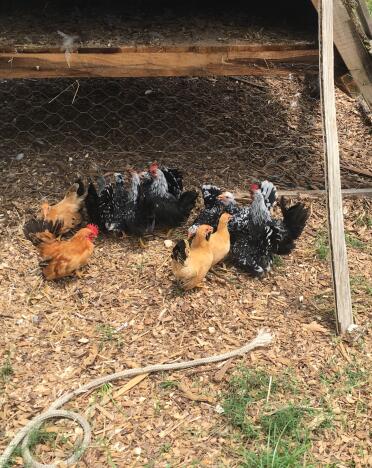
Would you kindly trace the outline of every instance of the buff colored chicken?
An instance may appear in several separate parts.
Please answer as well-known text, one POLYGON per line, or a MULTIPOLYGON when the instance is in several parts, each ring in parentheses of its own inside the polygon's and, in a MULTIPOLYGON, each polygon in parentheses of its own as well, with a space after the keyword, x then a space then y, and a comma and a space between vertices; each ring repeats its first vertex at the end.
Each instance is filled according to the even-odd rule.
POLYGON ((84 186, 81 180, 79 180, 69 188, 65 196, 61 201, 54 205, 51 205, 47 202, 42 203, 39 212, 38 218, 55 223, 58 221, 62 221, 63 225, 59 234, 63 234, 78 226, 82 222, 82 217, 80 213, 85 197, 85 191, 84 186))
POLYGON ((188 240, 179 240, 175 246, 172 253, 172 271, 184 290, 189 290, 198 287, 203 287, 202 282, 212 265, 213 259, 213 254, 210 247, 209 242, 210 237, 213 231, 212 227, 208 225, 200 225, 197 230, 191 245, 188 240))
POLYGON ((94 248, 93 240, 98 234, 98 230, 97 226, 90 224, 79 230, 70 240, 59 240, 55 237, 60 233, 62 226, 62 222, 53 223, 49 221, 33 219, 25 227, 25 234, 27 238, 37 245, 42 261, 40 265, 43 269, 43 273, 46 280, 53 280, 68 276, 75 272, 79 276, 78 270, 87 264, 93 252, 94 248))
POLYGON ((228 228, 228 223, 232 216, 228 213, 223 213, 220 217, 218 224, 217 229, 210 237, 209 244, 211 250, 213 254, 213 259, 212 266, 216 265, 226 257, 230 250, 230 236, 228 228))

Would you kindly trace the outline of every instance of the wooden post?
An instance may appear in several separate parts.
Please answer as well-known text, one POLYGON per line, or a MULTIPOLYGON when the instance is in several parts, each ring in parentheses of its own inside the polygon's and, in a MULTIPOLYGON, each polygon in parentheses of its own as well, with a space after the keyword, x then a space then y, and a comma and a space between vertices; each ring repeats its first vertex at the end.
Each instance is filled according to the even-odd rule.
POLYGON ((337 332, 343 334, 353 323, 352 308, 346 248, 344 233, 339 152, 336 117, 334 81, 333 16, 333 0, 321 0, 319 14, 319 41, 320 73, 321 104, 322 110, 325 162, 325 180, 327 195, 328 222, 334 292, 337 332))
MULTIPOLYGON (((370 55, 357 32, 344 3, 342 0, 328 0, 332 4, 333 2, 334 12, 334 42, 341 56, 359 89, 359 90, 369 107, 372 108, 372 63, 370 55)), ((321 0, 311 0, 316 9, 319 11, 321 0)))

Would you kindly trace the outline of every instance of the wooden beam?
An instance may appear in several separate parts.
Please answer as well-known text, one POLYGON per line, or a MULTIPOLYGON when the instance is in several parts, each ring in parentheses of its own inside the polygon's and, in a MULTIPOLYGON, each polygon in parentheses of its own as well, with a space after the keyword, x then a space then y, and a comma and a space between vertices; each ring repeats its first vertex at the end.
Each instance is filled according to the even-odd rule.
POLYGON ((328 219, 332 272, 335 301, 336 324, 338 333, 345 333, 353 323, 353 319, 347 255, 344 232, 339 151, 336 117, 334 80, 333 16, 333 1, 327 0, 321 0, 319 15, 320 84, 325 158, 325 168, 327 199, 328 219))
MULTIPOLYGON (((295 189, 291 190, 278 190, 277 192, 278 196, 293 197, 318 198, 326 196, 327 194, 326 190, 310 190, 295 189)), ((361 197, 372 198, 372 188, 358 188, 356 189, 342 189, 341 192, 343 197, 348 198, 359 198, 361 197)), ((247 192, 240 192, 235 195, 236 200, 242 200, 251 199, 251 195, 247 192)))
MULTIPOLYGON (((345 6, 341 0, 329 0, 334 6, 334 42, 338 50, 350 72, 354 80, 357 84, 360 92, 371 109, 372 107, 372 62, 370 53, 368 52, 356 30, 345 6)), ((319 11, 319 0, 311 0, 316 9, 319 11)))
POLYGON ((366 0, 356 0, 356 10, 358 14, 361 23, 365 32, 366 36, 370 39, 372 39, 372 20, 367 7, 366 0))
POLYGON ((238 75, 279 76, 291 73, 318 73, 318 50, 309 46, 285 44, 268 45, 250 44, 208 45, 167 46, 161 47, 145 46, 121 47, 110 49, 79 49, 71 54, 68 65, 63 52, 52 48, 40 50, 28 49, 13 51, 4 51, 0 53, 0 78, 9 78, 92 77, 204 76, 217 75, 227 76, 238 75))

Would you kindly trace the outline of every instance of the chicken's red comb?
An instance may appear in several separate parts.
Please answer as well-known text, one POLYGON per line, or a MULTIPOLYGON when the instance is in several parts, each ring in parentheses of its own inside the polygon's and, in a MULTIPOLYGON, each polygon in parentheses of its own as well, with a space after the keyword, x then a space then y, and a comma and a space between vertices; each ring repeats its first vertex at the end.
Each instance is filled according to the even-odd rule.
POLYGON ((95 237, 98 236, 99 232, 99 229, 97 225, 93 224, 88 224, 87 227, 92 233, 95 237))
POLYGON ((149 169, 150 171, 156 169, 158 169, 158 165, 157 161, 155 161, 151 163, 149 167, 149 169))
POLYGON ((253 191, 259 190, 260 188, 258 184, 251 184, 250 186, 250 190, 253 191))

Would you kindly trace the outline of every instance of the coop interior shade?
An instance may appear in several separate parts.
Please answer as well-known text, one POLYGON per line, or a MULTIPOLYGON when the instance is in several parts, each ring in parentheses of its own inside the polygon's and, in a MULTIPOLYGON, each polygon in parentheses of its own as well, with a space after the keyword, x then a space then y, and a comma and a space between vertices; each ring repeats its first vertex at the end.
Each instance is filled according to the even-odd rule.
POLYGON ((77 37, 74 42, 77 47, 110 47, 134 44, 168 44, 213 42, 224 43, 235 41, 262 43, 269 43, 297 41, 312 41, 316 39, 317 21, 311 2, 298 0, 255 2, 233 0, 229 2, 215 1, 195 1, 183 2, 139 0, 130 2, 114 1, 67 1, 13 0, 0 3, 0 47, 13 46, 25 47, 42 46, 60 46, 62 41, 58 31, 77 37))

